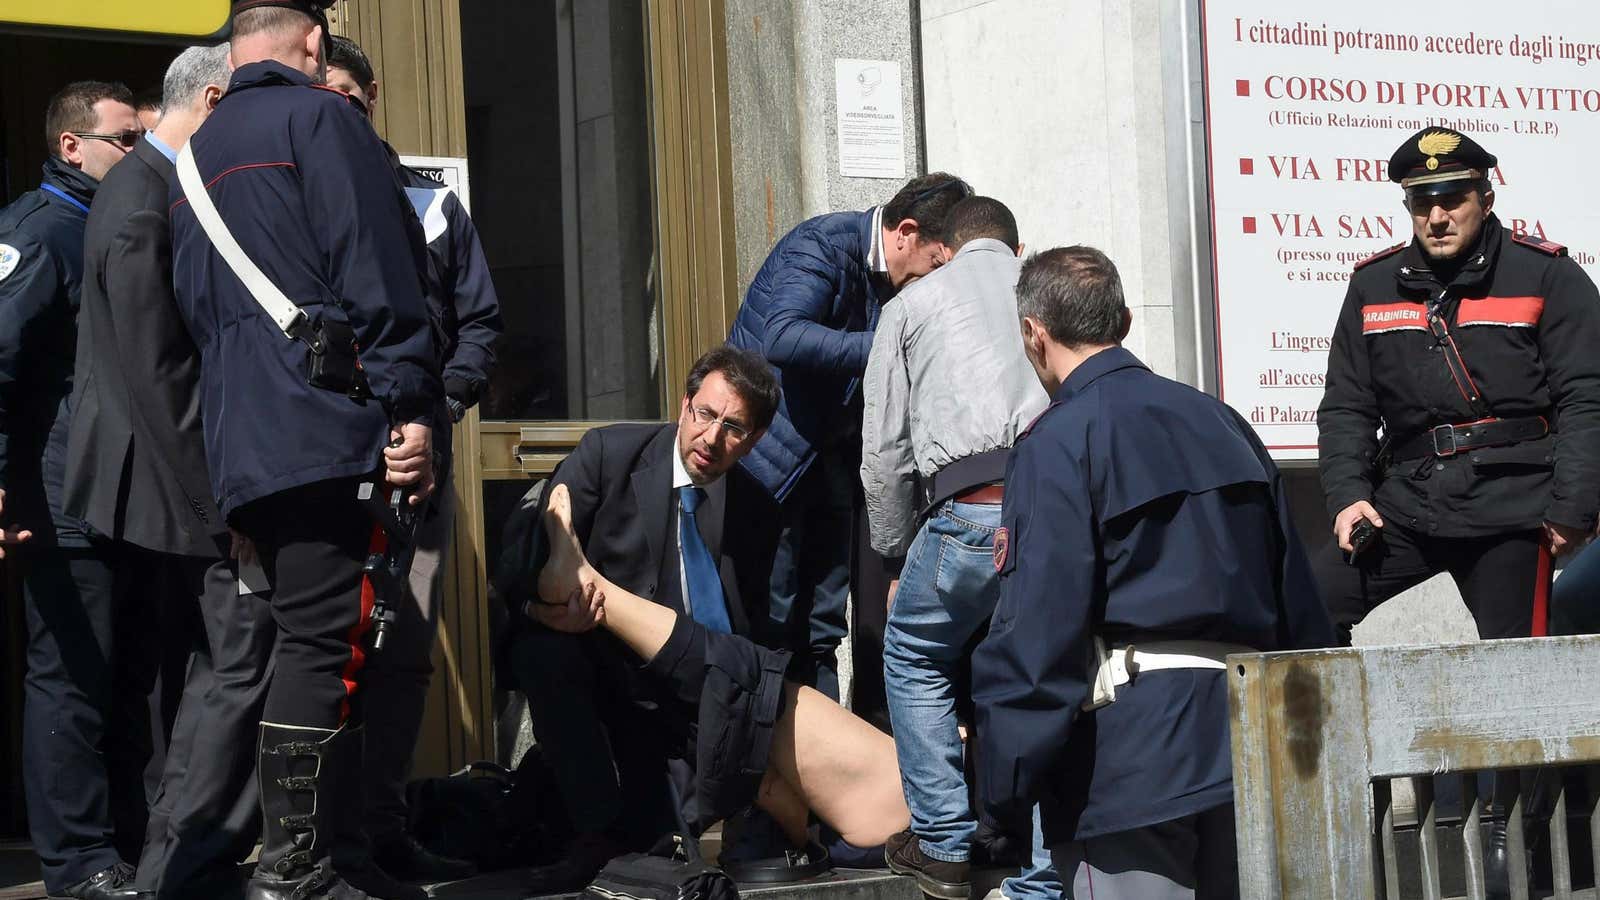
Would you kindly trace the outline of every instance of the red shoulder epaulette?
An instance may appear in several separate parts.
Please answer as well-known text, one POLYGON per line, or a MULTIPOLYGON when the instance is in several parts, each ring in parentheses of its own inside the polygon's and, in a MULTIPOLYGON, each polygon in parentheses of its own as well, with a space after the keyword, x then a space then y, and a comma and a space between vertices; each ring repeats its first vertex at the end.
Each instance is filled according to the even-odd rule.
POLYGON ((1551 256, 1567 256, 1567 249, 1565 245, 1550 241, 1530 235, 1519 235, 1513 234, 1511 238, 1514 242, 1551 256))
POLYGON ((1019 441, 1028 436, 1033 429, 1044 416, 1048 412, 1054 407, 1055 403, 1053 401, 1037 414, 1017 436, 1016 441, 1019 441))
POLYGON ((1354 270, 1358 270, 1380 259, 1384 258, 1400 251, 1408 245, 1408 242, 1403 242, 1378 252, 1358 262, 1354 266, 1354 270))

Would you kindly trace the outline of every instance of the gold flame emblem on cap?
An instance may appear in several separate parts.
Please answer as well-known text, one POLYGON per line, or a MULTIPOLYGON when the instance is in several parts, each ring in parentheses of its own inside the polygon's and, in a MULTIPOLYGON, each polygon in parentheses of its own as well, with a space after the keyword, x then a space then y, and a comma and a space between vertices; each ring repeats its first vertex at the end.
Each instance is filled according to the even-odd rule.
POLYGON ((1417 143, 1419 151, 1429 157, 1426 163, 1426 168, 1430 171, 1437 170, 1439 163, 1437 156, 1453 152, 1459 145, 1462 139, 1460 135, 1441 131, 1434 131, 1422 136, 1417 143))

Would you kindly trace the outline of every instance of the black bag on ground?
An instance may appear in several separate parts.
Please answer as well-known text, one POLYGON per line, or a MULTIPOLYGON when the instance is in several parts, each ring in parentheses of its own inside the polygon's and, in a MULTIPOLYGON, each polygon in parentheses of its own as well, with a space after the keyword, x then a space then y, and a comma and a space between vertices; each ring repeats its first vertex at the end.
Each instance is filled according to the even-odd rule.
POLYGON ((735 882, 720 869, 704 863, 695 840, 678 835, 670 835, 647 854, 633 853, 617 857, 606 864, 581 895, 586 900, 738 900, 739 894, 735 882))
POLYGON ((417 841, 434 853, 473 862, 483 872, 553 863, 571 838, 568 818, 552 775, 537 746, 526 751, 515 772, 492 762, 476 762, 447 777, 417 779, 406 788, 409 810, 408 830, 417 841))

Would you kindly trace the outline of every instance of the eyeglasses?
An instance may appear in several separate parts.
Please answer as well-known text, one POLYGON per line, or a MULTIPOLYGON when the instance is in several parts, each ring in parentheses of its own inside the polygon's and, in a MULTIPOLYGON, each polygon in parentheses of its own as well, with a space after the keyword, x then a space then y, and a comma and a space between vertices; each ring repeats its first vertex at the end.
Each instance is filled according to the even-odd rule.
POLYGON ((80 139, 106 141, 116 144, 125 151, 133 149, 137 143, 146 133, 142 130, 129 130, 113 133, 71 132, 80 139))
POLYGON ((750 433, 748 428, 725 418, 719 418, 718 414, 709 408, 698 406, 691 407, 691 412, 695 420, 700 426, 708 428, 719 423, 725 433, 732 436, 736 440, 742 440, 748 437, 750 433))

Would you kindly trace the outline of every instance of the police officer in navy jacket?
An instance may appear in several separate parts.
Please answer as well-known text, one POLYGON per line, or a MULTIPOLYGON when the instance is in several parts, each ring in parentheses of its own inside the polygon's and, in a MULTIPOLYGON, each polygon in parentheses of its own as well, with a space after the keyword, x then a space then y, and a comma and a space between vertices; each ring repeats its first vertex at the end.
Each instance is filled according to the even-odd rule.
POLYGON ((361 569, 374 538, 374 522, 364 501, 382 480, 408 489, 419 503, 432 491, 431 429, 441 400, 439 362, 423 291, 426 256, 421 229, 370 125, 340 92, 313 84, 323 65, 327 0, 241 0, 234 5, 232 60, 237 68, 227 93, 187 147, 223 222, 264 275, 300 307, 313 327, 348 324, 371 397, 309 383, 313 338, 288 339, 214 248, 180 189, 173 197, 174 285, 180 310, 202 354, 201 392, 208 460, 220 511, 259 547, 280 634, 261 728, 258 766, 265 826, 260 862, 249 887, 249 899, 412 896, 365 862, 360 834, 360 682, 372 596, 361 569))
POLYGON ((1237 895, 1225 653, 1327 646, 1334 635, 1291 520, 1281 475, 1245 421, 1216 399, 1152 373, 1120 344, 1130 321, 1115 266, 1092 247, 1048 250, 1025 263, 1017 288, 1026 351, 1053 401, 1017 441, 1006 472, 1002 524, 992 552, 1003 585, 991 628, 973 659, 980 799, 1001 824, 1025 823, 1032 803, 1040 803, 1043 832, 1069 900, 1186 900, 1237 895), (1128 658, 1139 673, 1114 679, 1111 698, 1092 689, 1103 661, 1128 658))
POLYGON ((25 541, 12 555, 21 563, 28 635, 23 751, 30 836, 50 895, 98 900, 138 896, 130 885, 145 826, 146 802, 142 772, 152 751, 146 697, 155 676, 153 590, 148 571, 118 573, 126 565, 117 548, 65 510, 67 451, 88 212, 101 180, 141 140, 142 131, 126 87, 102 82, 76 82, 52 97, 44 120, 50 151, 40 187, 0 211, 0 521, 5 529, 4 542, 25 541))
POLYGON ((888 204, 867 211, 825 214, 799 224, 779 241, 753 279, 731 329, 729 344, 761 353, 777 372, 784 392, 777 416, 764 438, 740 464, 782 503, 784 527, 765 621, 754 621, 754 637, 764 645, 795 651, 796 679, 838 698, 835 651, 847 630, 846 612, 862 413, 860 390, 881 305, 912 279, 927 274, 946 260, 943 220, 955 204, 972 193, 964 181, 942 172, 913 178, 888 204))

